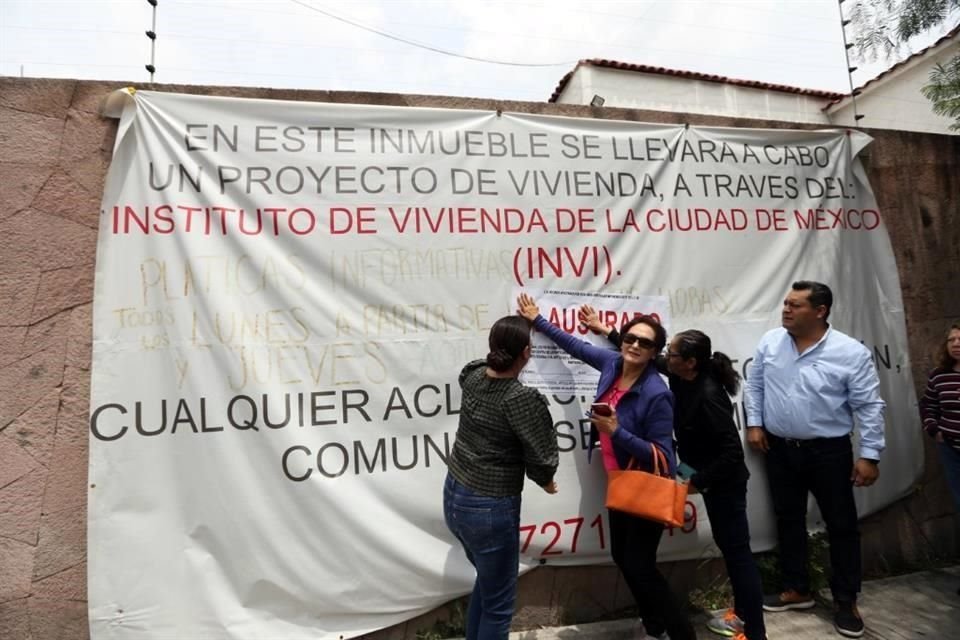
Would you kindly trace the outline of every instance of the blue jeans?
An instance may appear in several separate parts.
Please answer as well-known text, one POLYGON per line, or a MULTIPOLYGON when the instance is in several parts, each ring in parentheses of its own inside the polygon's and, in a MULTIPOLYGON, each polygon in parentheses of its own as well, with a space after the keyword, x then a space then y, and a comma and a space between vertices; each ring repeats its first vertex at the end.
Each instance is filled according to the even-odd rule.
POLYGON ((494 497, 479 495, 460 483, 448 473, 444 487, 444 515, 447 526, 463 547, 467 557, 476 570, 477 576, 469 602, 466 630, 466 640, 498 640, 508 638, 516 597, 519 557, 520 496, 494 497))
POLYGON ((750 538, 746 507, 746 482, 731 487, 719 487, 702 494, 711 526, 713 537, 723 556, 734 597, 734 611, 744 623, 744 632, 748 640, 762 640, 766 638, 762 607, 763 597, 761 577, 750 546, 750 538))
POLYGON ((799 441, 783 439, 768 433, 769 449, 765 460, 777 526, 779 557, 784 589, 793 589, 804 594, 810 593, 810 583, 807 571, 807 541, 806 518, 808 493, 812 493, 819 507, 827 530, 832 574, 830 584, 834 601, 855 602, 861 587, 861 550, 859 526, 851 478, 853 466, 853 451, 850 437, 826 438, 799 441))
POLYGON ((958 509, 960 511, 960 451, 945 443, 936 443, 936 444, 943 468, 944 474, 958 509))

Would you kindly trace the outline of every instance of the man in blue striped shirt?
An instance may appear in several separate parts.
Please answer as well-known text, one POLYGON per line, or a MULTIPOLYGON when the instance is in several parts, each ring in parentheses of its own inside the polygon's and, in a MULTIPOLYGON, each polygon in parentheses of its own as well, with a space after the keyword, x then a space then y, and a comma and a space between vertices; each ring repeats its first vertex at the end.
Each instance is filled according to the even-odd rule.
POLYGON ((852 487, 873 485, 879 475, 879 457, 884 448, 884 403, 879 394, 879 381, 870 350, 854 339, 832 328, 827 322, 833 299, 829 286, 808 280, 793 283, 783 303, 782 328, 767 332, 760 341, 746 383, 747 441, 754 449, 766 454, 767 472, 778 530, 779 559, 784 592, 765 598, 764 607, 768 612, 814 607, 806 566, 807 556, 806 508, 808 492, 813 493, 826 524, 832 569, 831 588, 836 608, 834 623, 838 632, 849 637, 861 637, 864 627, 855 602, 861 586, 860 534, 852 487), (854 461, 852 440, 855 418, 859 426, 858 456, 854 461))

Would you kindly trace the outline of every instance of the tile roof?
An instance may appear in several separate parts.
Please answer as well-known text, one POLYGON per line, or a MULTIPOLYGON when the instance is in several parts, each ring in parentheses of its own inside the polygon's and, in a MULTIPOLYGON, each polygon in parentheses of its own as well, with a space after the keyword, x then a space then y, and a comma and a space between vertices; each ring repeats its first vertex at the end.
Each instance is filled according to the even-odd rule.
POLYGON ((757 81, 732 78, 716 75, 637 64, 626 63, 613 60, 601 59, 583 59, 578 62, 575 68, 566 74, 560 81, 548 101, 556 102, 562 92, 578 68, 583 65, 589 65, 644 73, 665 75, 697 80, 728 84, 752 88, 805 95, 833 100, 840 100, 847 94, 820 90, 809 89, 757 81))
MULTIPOLYGON (((913 60, 923 56, 941 44, 957 36, 960 31, 960 23, 951 30, 935 42, 895 64, 858 87, 857 90, 862 92, 868 86, 913 60)), ((843 94, 838 97, 833 99, 823 107, 823 111, 829 108, 845 99, 850 97, 849 94, 843 94)))

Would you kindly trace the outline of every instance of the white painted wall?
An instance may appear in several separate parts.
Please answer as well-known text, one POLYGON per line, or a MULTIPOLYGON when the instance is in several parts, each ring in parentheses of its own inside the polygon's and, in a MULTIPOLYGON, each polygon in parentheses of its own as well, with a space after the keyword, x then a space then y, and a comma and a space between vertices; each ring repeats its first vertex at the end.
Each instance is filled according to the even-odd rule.
MULTIPOLYGON (((932 104, 920 92, 921 87, 929 82, 929 73, 936 63, 944 64, 960 52, 960 39, 954 38, 952 42, 946 42, 923 57, 912 60, 867 86, 862 95, 857 98, 857 111, 865 116, 859 122, 860 127, 958 135, 958 132, 949 132, 948 127, 953 121, 948 117, 937 115, 932 111, 932 104)), ((832 123, 847 126, 854 126, 852 103, 848 98, 829 109, 828 116, 832 123)))
POLYGON ((827 101, 823 98, 693 79, 586 65, 580 65, 557 100, 560 104, 589 104, 594 94, 605 98, 604 106, 663 111, 827 124, 827 119, 822 110, 827 101))
POLYGON ((952 119, 932 113, 932 105, 919 91, 928 81, 930 71, 936 63, 944 64, 960 52, 960 37, 956 37, 921 56, 914 59, 868 85, 857 101, 858 112, 865 116, 856 124, 851 103, 847 98, 824 111, 828 101, 824 98, 674 76, 585 65, 579 66, 556 101, 561 104, 589 104, 594 94, 605 98, 604 106, 674 112, 776 120, 790 122, 821 124, 825 126, 852 126, 957 135, 948 129, 952 119))

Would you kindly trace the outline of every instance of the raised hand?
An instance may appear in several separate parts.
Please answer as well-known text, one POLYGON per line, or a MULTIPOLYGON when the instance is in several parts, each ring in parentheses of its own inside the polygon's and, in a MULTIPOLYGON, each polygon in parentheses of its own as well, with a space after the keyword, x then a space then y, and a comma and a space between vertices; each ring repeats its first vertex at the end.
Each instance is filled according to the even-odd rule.
POLYGON ((578 310, 577 314, 579 322, 595 333, 606 335, 610 333, 610 328, 601 323, 598 313, 592 306, 584 304, 578 310))
POLYGON ((517 301, 518 307, 518 313, 528 321, 533 322, 539 314, 539 308, 532 297, 525 293, 521 293, 518 297, 517 301))

